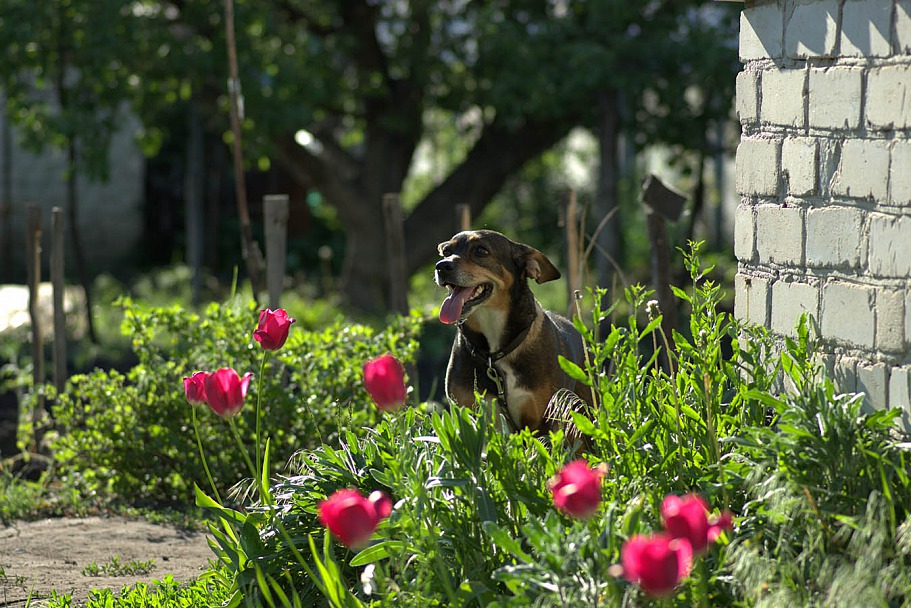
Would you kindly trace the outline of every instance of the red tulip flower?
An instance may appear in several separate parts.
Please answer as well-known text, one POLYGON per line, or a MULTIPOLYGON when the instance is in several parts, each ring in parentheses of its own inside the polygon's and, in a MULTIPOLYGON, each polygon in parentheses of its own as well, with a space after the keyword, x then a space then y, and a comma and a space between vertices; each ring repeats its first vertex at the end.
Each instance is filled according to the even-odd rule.
POLYGON ((684 578, 689 575, 692 564, 692 547, 686 539, 673 537, 665 532, 648 537, 641 535, 635 536, 625 543, 621 550, 621 556, 623 575, 630 582, 636 584, 647 594, 660 596, 670 594, 684 578))
POLYGON ((393 411, 405 403, 406 397, 406 388, 404 376, 405 371, 401 362, 389 353, 366 362, 363 369, 365 387, 379 409, 385 411, 393 411))
POLYGON ((272 351, 280 349, 284 344, 287 338, 291 324, 295 322, 294 318, 289 317, 287 312, 283 309, 271 310, 273 309, 265 309, 260 311, 258 326, 253 335, 255 340, 260 343, 263 350, 268 351, 272 351))
POLYGON ((230 418, 237 414, 242 407, 252 374, 248 373, 241 378, 236 371, 230 368, 222 368, 208 375, 205 380, 205 394, 207 402, 211 409, 221 417, 230 418))
POLYGON ((359 548, 366 545, 381 520, 389 516, 392 508, 392 501, 381 491, 375 491, 367 498, 354 489, 340 489, 319 504, 319 521, 324 525, 344 544, 350 548, 359 548))
POLYGON ((709 540, 708 536, 709 528, 709 507, 705 500, 697 494, 689 494, 683 497, 668 495, 664 500, 661 507, 661 514, 665 529, 672 537, 685 539, 689 541, 695 554, 699 555, 706 550, 709 540))
POLYGON ((548 486, 552 493, 554 503, 557 509, 574 518, 587 518, 594 514, 597 510, 601 500, 601 481, 607 470, 607 464, 603 463, 595 468, 590 468, 585 460, 577 460, 565 465, 562 470, 548 481, 548 486))
POLYGON ((731 529, 733 516, 730 511, 724 511, 718 516, 710 516, 708 503, 700 496, 696 494, 689 494, 682 497, 668 495, 662 503, 661 512, 665 528, 670 535, 677 538, 685 538, 691 543, 694 554, 699 555, 707 549, 709 543, 714 542, 720 535, 722 531, 731 529))
POLYGON ((733 513, 728 510, 724 510, 718 515, 709 516, 709 522, 708 539, 711 543, 717 541, 722 531, 730 530, 733 529, 733 513))
POLYGON ((205 391, 205 383, 208 376, 208 372, 195 372, 192 376, 183 378, 186 399, 190 404, 195 406, 207 403, 205 391))

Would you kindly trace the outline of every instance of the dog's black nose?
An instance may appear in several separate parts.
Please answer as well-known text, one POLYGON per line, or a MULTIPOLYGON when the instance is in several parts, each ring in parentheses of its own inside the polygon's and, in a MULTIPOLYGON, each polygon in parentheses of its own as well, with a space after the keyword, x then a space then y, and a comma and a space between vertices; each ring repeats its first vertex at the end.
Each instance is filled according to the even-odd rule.
POLYGON ((450 272, 454 269, 454 264, 452 260, 445 259, 438 261, 435 267, 437 272, 446 273, 450 272))

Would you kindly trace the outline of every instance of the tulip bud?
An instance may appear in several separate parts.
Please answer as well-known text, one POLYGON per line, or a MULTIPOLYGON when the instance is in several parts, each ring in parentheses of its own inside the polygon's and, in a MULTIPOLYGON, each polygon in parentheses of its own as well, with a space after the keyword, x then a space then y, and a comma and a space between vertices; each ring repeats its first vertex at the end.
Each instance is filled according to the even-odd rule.
POLYGON ((248 373, 241 378, 236 371, 230 368, 222 368, 206 376, 205 384, 205 393, 208 404, 213 411, 220 416, 228 418, 237 414, 242 407, 252 374, 248 373))
POLYGON ((730 511, 724 511, 718 516, 710 516, 708 503, 698 494, 693 493, 680 497, 669 494, 664 500, 661 507, 661 515, 666 531, 675 538, 683 538, 689 541, 692 547, 694 554, 699 555, 706 551, 708 544, 717 540, 722 531, 731 529, 733 524, 733 516, 730 511))
POLYGON ((548 481, 548 486, 552 492, 554 504, 557 509, 572 517, 584 519, 594 514, 597 510, 601 500, 601 482, 604 475, 607 471, 607 464, 603 463, 597 467, 591 469, 584 460, 578 460, 568 464, 556 475, 548 481))
POLYGON ((350 548, 359 548, 366 545, 381 520, 390 514, 392 505, 390 500, 383 492, 375 491, 367 498, 354 489, 340 489, 319 504, 319 521, 344 544, 350 548))
POLYGON ((647 594, 660 596, 670 594, 684 578, 689 575, 692 564, 692 547, 686 539, 674 538, 668 534, 662 533, 648 537, 641 535, 635 536, 625 543, 621 550, 621 556, 623 575, 630 582, 638 585, 647 594))
POLYGON ((186 399, 190 404, 195 406, 207 403, 205 391, 205 383, 209 373, 200 371, 193 374, 189 377, 183 378, 186 399))
POLYGON ((393 411, 405 403, 407 393, 404 377, 404 368, 400 361, 390 354, 386 354, 369 361, 363 366, 364 382, 366 389, 380 410, 387 411, 393 411))
POLYGON ((289 317, 287 312, 283 309, 272 310, 270 309, 265 309, 260 311, 258 326, 253 335, 255 340, 260 343, 263 350, 268 351, 272 351, 280 349, 284 344, 287 338, 291 324, 295 322, 294 318, 289 317))

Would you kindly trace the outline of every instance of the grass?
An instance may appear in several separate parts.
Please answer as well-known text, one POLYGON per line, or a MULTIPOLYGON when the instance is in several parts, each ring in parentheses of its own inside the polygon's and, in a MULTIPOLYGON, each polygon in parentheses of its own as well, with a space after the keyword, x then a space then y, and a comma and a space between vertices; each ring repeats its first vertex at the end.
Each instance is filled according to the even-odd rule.
POLYGON ((119 556, 115 555, 108 560, 100 564, 92 562, 83 568, 82 574, 89 577, 108 576, 114 577, 143 576, 149 574, 156 568, 154 559, 147 561, 142 561, 132 560, 128 562, 121 562, 119 556))
MULTIPOLYGON (((171 608, 176 606, 199 607, 220 605, 229 598, 224 587, 211 579, 202 577, 190 583, 180 583, 168 574, 161 580, 148 584, 144 583, 124 587, 118 591, 107 589, 93 590, 83 608, 171 608)), ((70 608, 74 606, 72 596, 55 592, 41 604, 45 608, 70 608)))

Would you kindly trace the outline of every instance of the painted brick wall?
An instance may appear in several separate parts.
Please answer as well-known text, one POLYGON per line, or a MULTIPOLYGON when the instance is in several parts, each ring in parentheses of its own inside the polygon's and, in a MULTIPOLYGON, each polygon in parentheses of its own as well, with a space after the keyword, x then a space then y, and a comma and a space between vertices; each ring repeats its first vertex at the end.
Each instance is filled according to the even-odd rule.
POLYGON ((735 254, 739 260, 735 304, 737 317, 769 327, 774 333, 793 335, 797 316, 806 311, 818 321, 828 364, 844 390, 866 392, 867 408, 903 407, 905 414, 903 425, 911 430, 911 0, 760 0, 746 3, 741 16, 740 53, 744 68, 737 78, 737 111, 743 130, 736 158, 736 184, 742 200, 735 214, 735 254))

